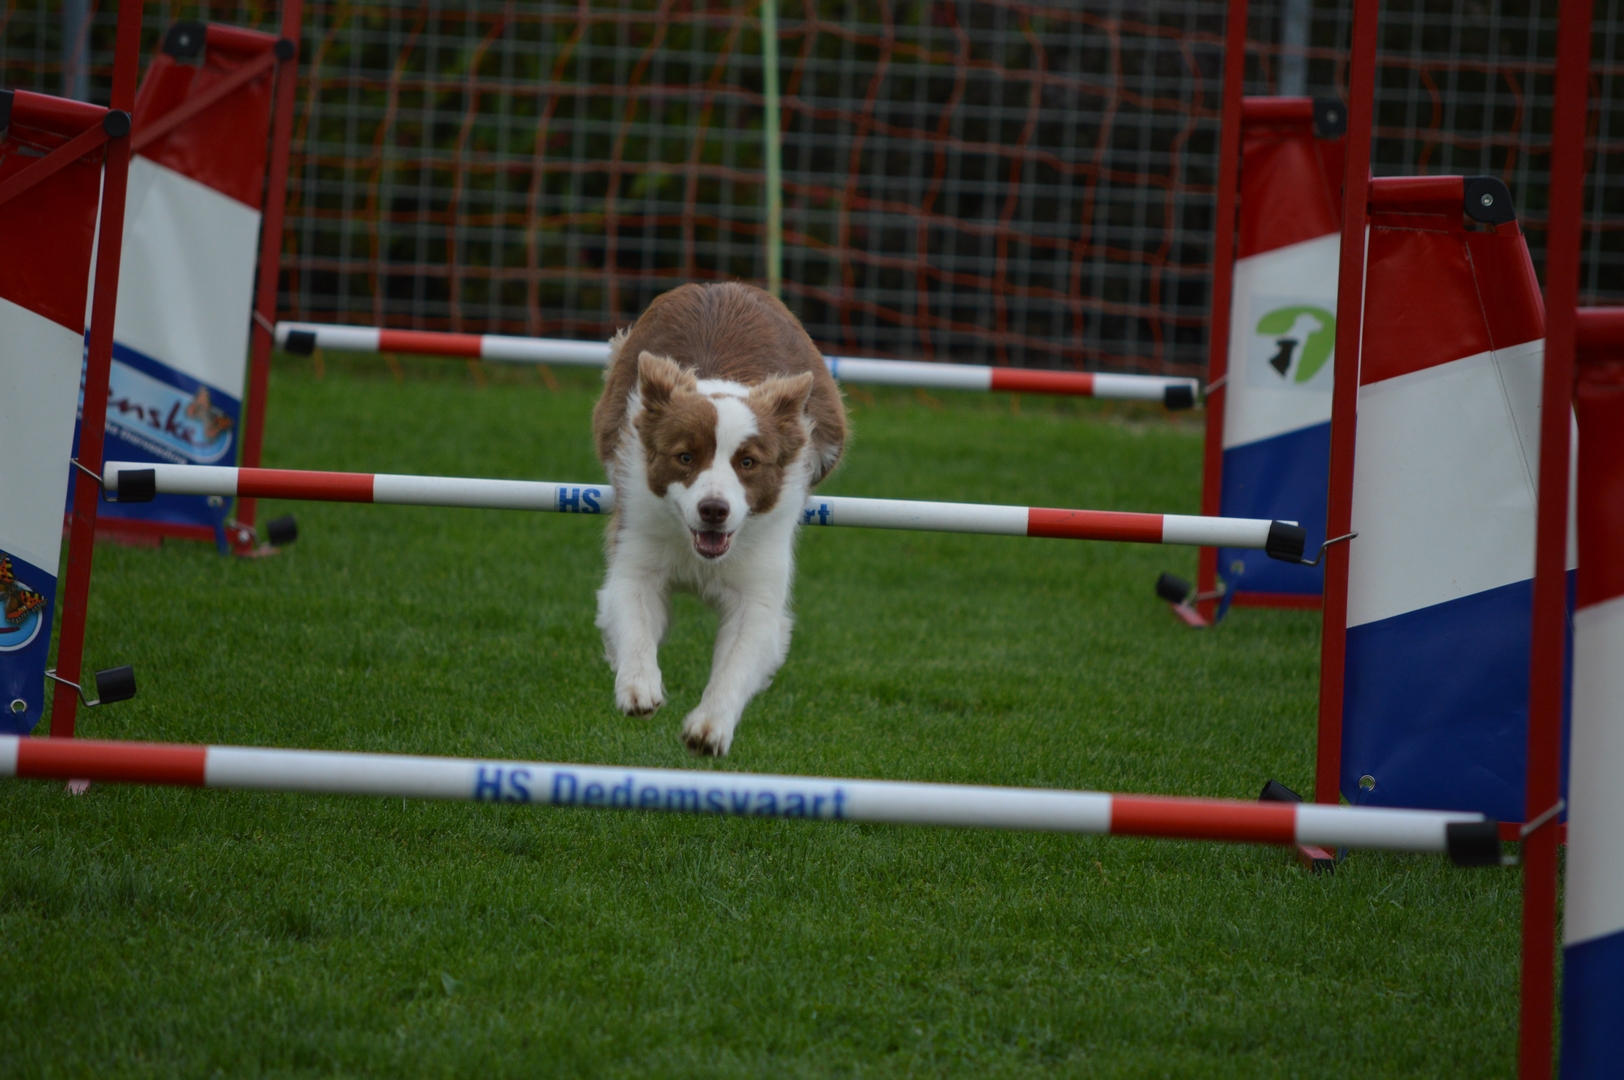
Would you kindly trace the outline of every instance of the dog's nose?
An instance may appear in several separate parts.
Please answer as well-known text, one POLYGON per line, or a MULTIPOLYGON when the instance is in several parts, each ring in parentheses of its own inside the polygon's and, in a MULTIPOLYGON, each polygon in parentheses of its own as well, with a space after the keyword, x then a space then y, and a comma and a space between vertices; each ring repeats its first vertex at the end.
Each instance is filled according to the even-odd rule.
POLYGON ((728 502, 722 498, 710 497, 699 501, 698 510, 702 522, 708 525, 720 525, 726 522, 730 509, 728 502))

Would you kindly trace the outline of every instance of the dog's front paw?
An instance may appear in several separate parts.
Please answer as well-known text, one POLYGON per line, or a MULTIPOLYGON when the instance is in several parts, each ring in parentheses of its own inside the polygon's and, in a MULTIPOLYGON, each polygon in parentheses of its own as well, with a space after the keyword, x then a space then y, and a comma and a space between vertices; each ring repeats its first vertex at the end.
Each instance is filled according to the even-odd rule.
POLYGON ((681 734, 683 741, 689 750, 700 755, 721 757, 728 754, 737 720, 729 720, 714 713, 703 704, 689 714, 684 723, 681 734))
POLYGON ((624 676, 617 678, 615 695, 617 707, 625 714, 635 716, 645 716, 653 714, 665 703, 662 680, 657 670, 652 676, 624 676))

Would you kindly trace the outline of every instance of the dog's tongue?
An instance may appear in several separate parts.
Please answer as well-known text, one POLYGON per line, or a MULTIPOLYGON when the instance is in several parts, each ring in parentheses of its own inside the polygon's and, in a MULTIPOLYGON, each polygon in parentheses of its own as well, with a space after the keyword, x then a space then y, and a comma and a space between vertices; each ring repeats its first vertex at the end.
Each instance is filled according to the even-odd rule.
POLYGON ((712 531, 694 532, 696 550, 702 555, 708 557, 717 557, 726 553, 730 545, 731 538, 729 534, 712 531))

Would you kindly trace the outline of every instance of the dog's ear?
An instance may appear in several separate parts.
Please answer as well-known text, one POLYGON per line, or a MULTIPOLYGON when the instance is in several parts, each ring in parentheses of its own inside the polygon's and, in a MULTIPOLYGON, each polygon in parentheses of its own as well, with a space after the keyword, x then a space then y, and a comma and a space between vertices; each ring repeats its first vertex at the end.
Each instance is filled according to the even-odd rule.
POLYGON ((683 368, 670 358, 658 355, 645 350, 640 353, 638 361, 638 387, 640 399, 645 409, 657 409, 668 403, 673 395, 680 390, 694 390, 697 384, 692 372, 683 368))
POLYGON ((753 387, 749 395, 749 403, 758 415, 784 422, 796 422, 807 409, 814 383, 812 372, 803 372, 794 376, 774 376, 753 387))

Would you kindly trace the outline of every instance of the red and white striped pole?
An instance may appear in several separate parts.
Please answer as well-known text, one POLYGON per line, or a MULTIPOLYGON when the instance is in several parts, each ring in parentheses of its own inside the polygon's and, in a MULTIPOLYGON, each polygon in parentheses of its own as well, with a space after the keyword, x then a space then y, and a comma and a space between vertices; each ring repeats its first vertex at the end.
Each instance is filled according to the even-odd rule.
MULTIPOLYGON (((835 379, 856 383, 940 389, 1019 392, 1129 400, 1161 401, 1173 410, 1193 406, 1200 388, 1196 379, 1186 378, 1005 368, 977 365, 842 357, 829 357, 824 360, 835 379)), ((602 342, 403 330, 283 321, 275 326, 276 345, 297 354, 308 354, 317 348, 341 352, 396 353, 479 359, 518 363, 607 366, 610 346, 602 342)))
MULTIPOLYGON (((529 481, 116 462, 109 462, 104 473, 104 491, 122 501, 145 501, 157 494, 206 495, 593 514, 612 511, 615 494, 612 486, 529 481)), ((1292 523, 1264 520, 812 495, 804 504, 803 523, 810 526, 836 526, 1262 549, 1278 560, 1300 560, 1303 554, 1304 530, 1292 523)))
POLYGON ((65 741, 0 736, 0 778, 87 778, 93 781, 322 794, 340 794, 701 814, 1140 836, 1283 845, 1297 844, 1447 854, 1460 864, 1499 864, 1498 827, 1480 814, 1111 794, 1093 792, 605 766, 322 751, 79 740, 65 741))

